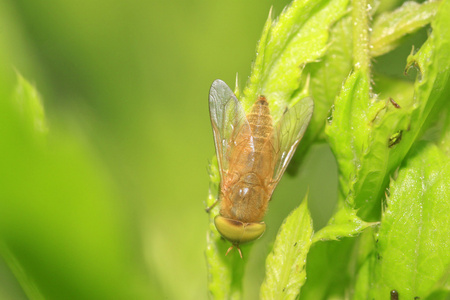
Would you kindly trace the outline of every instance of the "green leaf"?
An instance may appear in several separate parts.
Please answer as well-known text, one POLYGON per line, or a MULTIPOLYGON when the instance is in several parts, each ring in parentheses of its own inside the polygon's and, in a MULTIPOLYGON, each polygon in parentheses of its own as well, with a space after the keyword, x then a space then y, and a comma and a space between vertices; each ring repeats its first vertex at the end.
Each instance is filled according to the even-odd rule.
POLYGON ((327 118, 330 112, 331 107, 342 86, 343 79, 347 77, 351 70, 352 65, 351 30, 351 17, 346 17, 337 22, 330 32, 329 48, 327 50, 326 54, 320 62, 316 63, 312 63, 307 66, 304 71, 310 78, 310 87, 311 95, 315 102, 315 107, 314 114, 310 123, 308 131, 310 134, 316 137, 323 133, 327 118))
POLYGON ((377 225, 379 223, 367 223, 360 219, 357 215, 357 211, 351 208, 344 204, 345 206, 337 211, 337 212, 326 226, 318 232, 314 234, 313 238, 313 242, 331 240, 336 240, 340 239, 344 237, 350 237, 355 236, 359 234, 367 228, 371 226, 377 225))
MULTIPOLYGON (((364 231, 358 239, 356 251, 357 253, 357 258, 355 270, 353 274, 352 283, 355 285, 353 291, 354 289, 353 299, 366 299, 369 292, 372 277, 373 267, 376 262, 376 258, 377 258, 375 250, 376 242, 376 238, 375 233, 377 229, 373 228, 372 229, 364 231), (357 277, 357 280, 354 278, 357 277)), ((389 297, 382 297, 387 299, 389 297)))
POLYGON ((304 197, 302 204, 291 213, 284 221, 277 235, 273 249, 266 259, 266 276, 261 288, 261 299, 295 299, 298 295, 302 286, 306 279, 305 265, 308 252, 311 245, 311 240, 313 232, 312 221, 307 206, 307 196, 304 197))
POLYGON ((272 10, 271 10, 265 24, 262 32, 260 41, 258 43, 256 51, 256 58, 254 63, 252 66, 251 75, 244 90, 243 96, 240 98, 238 98, 246 111, 248 111, 255 101, 256 97, 257 97, 263 75, 265 71, 265 66, 264 61, 266 45, 268 42, 268 37, 271 30, 273 24, 272 15, 272 10))
POLYGON ((362 70, 367 77, 370 73, 370 65, 371 67, 369 52, 369 14, 371 14, 371 6, 368 0, 358 0, 356 1, 351 1, 352 30, 353 56, 353 65, 355 70, 362 70))
POLYGON ((377 73, 374 79, 375 84, 374 87, 375 92, 378 96, 379 99, 387 99, 391 98, 402 108, 406 108, 414 97, 414 83, 409 81, 389 76, 384 76, 377 73))
POLYGON ((345 14, 348 1, 344 0, 321 1, 303 0, 292 1, 289 7, 284 10, 277 21, 273 22, 269 19, 266 23, 258 49, 257 57, 248 83, 245 89, 242 101, 245 108, 250 107, 259 94, 264 94, 270 103, 272 115, 275 121, 279 120, 287 105, 293 101, 295 91, 299 88, 299 82, 302 66, 323 56, 327 48, 330 26, 345 14))
POLYGON ((43 300, 47 298, 41 293, 38 282, 29 277, 29 272, 26 271, 27 267, 21 263, 22 258, 20 256, 16 256, 6 243, 2 241, 0 244, 0 251, 4 259, 7 263, 9 268, 14 275, 21 286, 24 292, 30 299, 37 300, 43 300))
POLYGON ((25 122, 30 126, 31 130, 39 134, 46 134, 48 131, 47 125, 46 123, 44 110, 40 96, 35 87, 30 84, 24 77, 17 73, 17 78, 18 82, 15 91, 13 99, 16 105, 23 117, 25 122))
POLYGON ((444 110, 444 112, 445 116, 439 141, 439 145, 442 151, 448 155, 449 157, 450 155, 450 107, 448 104, 444 110))
POLYGON ((370 129, 369 125, 376 116, 378 111, 381 109, 380 104, 384 106, 381 102, 375 103, 375 108, 369 99, 369 78, 362 71, 358 70, 351 74, 342 88, 341 94, 336 99, 331 122, 327 126, 325 131, 328 137, 330 146, 337 159, 339 169, 340 193, 341 199, 345 199, 353 187, 354 182, 357 180, 356 174, 358 169, 361 168, 361 155, 367 143, 367 139, 370 129))
POLYGON ((449 298, 450 292, 449 294, 449 289, 445 290, 439 290, 434 292, 427 297, 426 300, 448 300, 449 298))
POLYGON ((330 299, 345 299, 346 290, 351 280, 351 271, 349 265, 352 258, 351 252, 355 242, 355 239, 346 238, 340 241, 333 241, 317 242, 312 245, 307 257, 307 263, 306 267, 307 279, 305 284, 302 288, 300 299, 305 300, 330 299))
POLYGON ((361 170, 358 175, 359 180, 355 182, 355 200, 356 208, 364 207, 361 215, 370 215, 373 208, 379 206, 378 202, 381 197, 389 176, 398 165, 409 150, 412 144, 423 130, 423 126, 432 109, 439 102, 444 100, 445 91, 448 87, 448 81, 450 62, 448 54, 450 50, 449 45, 450 37, 448 17, 449 12, 447 2, 441 7, 436 20, 432 22, 433 32, 417 54, 408 58, 408 65, 415 64, 421 70, 421 74, 416 80, 414 90, 414 97, 399 105, 402 107, 398 109, 388 103, 388 109, 384 115, 378 115, 375 121, 373 131, 369 137, 368 146, 365 150, 361 170), (397 137, 396 144, 392 145, 392 141, 397 137))
POLYGON ((329 46, 326 53, 320 61, 307 64, 302 74, 302 81, 301 85, 309 86, 309 90, 310 94, 314 100, 314 113, 304 137, 302 139, 302 146, 298 148, 288 168, 288 172, 295 170, 313 143, 325 139, 324 131, 327 119, 330 114, 331 108, 342 86, 343 81, 350 73, 352 65, 352 48, 351 43, 352 39, 351 24, 351 17, 344 17, 337 22, 330 30, 329 46))
POLYGON ((382 55, 392 50, 398 46, 402 37, 408 34, 412 33, 430 23, 437 11, 440 3, 439 1, 430 1, 420 4, 410 1, 412 2, 406 2, 399 8, 394 11, 381 14, 375 20, 372 27, 372 33, 370 38, 371 46, 371 55, 374 57, 382 55))
POLYGON ((414 97, 403 102, 398 107, 387 100, 382 101, 374 99, 369 99, 369 82, 366 76, 357 72, 353 73, 346 82, 340 95, 336 101, 332 122, 326 130, 332 150, 337 158, 339 167, 340 189, 340 198, 346 200, 350 206, 358 209, 358 215, 366 219, 377 219, 378 208, 390 175, 402 160, 423 129, 422 127, 429 115, 434 105, 444 100, 448 86, 450 59, 448 55, 450 37, 448 19, 448 5, 446 1, 441 7, 436 20, 432 22, 433 31, 427 41, 418 53, 408 58, 408 66, 417 65, 421 73, 416 80, 414 88, 414 97))
POLYGON ((145 263, 136 241, 131 236, 138 235, 138 228, 129 228, 126 221, 126 210, 117 197, 113 183, 106 171, 86 145, 81 140, 74 138, 70 132, 60 132, 61 126, 56 126, 48 136, 45 148, 35 142, 36 133, 35 120, 42 120, 39 107, 36 111, 37 99, 34 95, 35 91, 25 82, 21 82, 23 111, 19 111, 14 93, 0 103, 0 168, 5 171, 0 174, 0 253, 30 299, 151 299, 147 288, 149 280, 141 268, 145 263))
POLYGON ((374 266, 372 283, 370 291, 373 298, 380 299, 395 288, 403 299, 412 299, 417 296, 424 300, 435 290, 441 287, 445 279, 450 273, 450 222, 448 217, 450 213, 450 159, 436 146, 430 143, 420 143, 411 153, 399 172, 397 180, 391 182, 390 189, 390 196, 387 203, 387 207, 383 215, 381 226, 378 236, 377 251, 378 260, 374 266))

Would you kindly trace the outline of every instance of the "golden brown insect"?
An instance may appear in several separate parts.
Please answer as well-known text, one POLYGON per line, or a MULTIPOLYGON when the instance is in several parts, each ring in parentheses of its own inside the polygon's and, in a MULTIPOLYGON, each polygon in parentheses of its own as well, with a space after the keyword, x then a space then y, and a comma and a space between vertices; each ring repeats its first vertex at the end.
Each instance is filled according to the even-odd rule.
POLYGON ((310 121, 314 105, 311 98, 305 98, 301 100, 285 112, 277 124, 273 124, 268 102, 263 95, 259 96, 248 115, 230 88, 222 80, 215 80, 211 87, 209 97, 210 114, 221 178, 219 199, 221 204, 220 214, 214 220, 216 228, 223 237, 232 243, 226 254, 235 246, 241 255, 239 244, 252 241, 260 237, 265 232, 265 223, 262 221, 273 192, 286 168, 310 121))
POLYGON ((395 102, 393 98, 390 97, 389 99, 392 104, 395 108, 400 109, 401 108, 399 104, 395 102))

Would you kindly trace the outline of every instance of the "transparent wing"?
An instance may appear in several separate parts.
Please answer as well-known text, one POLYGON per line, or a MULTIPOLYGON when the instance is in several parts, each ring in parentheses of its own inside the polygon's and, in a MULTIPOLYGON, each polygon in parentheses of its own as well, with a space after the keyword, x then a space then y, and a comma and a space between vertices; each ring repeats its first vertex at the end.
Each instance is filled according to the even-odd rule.
POLYGON ((275 161, 273 181, 276 185, 281 178, 294 153, 308 126, 314 109, 314 103, 312 97, 308 97, 302 99, 285 113, 280 120, 275 128, 273 142, 275 149, 275 161))
POLYGON ((221 80, 217 79, 213 83, 210 89, 209 98, 209 103, 210 115, 213 131, 215 143, 216 153, 222 178, 223 181, 224 175, 228 169, 229 158, 231 151, 235 145, 236 136, 240 133, 251 130, 250 129, 244 109, 230 88, 221 80))

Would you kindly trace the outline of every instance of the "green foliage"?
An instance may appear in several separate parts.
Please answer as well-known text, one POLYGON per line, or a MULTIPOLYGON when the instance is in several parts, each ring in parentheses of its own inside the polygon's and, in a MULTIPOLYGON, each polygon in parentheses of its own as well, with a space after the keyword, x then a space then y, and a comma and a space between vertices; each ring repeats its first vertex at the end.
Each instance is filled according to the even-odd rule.
POLYGON ((46 123, 44 109, 39 95, 36 89, 19 74, 17 75, 18 83, 15 91, 14 100, 18 108, 24 119, 24 123, 29 123, 30 129, 38 134, 46 134, 48 130, 46 123))
POLYGON ((132 260, 132 242, 125 232, 125 227, 120 215, 121 206, 112 193, 114 189, 108 177, 80 141, 70 136, 62 137, 56 128, 49 136, 45 144, 42 139, 47 130, 42 104, 36 91, 23 77, 19 76, 16 89, 3 97, 0 103, 0 138, 2 142, 0 149, 1 182, 0 197, 0 252, 29 299, 137 299, 151 297, 144 287, 131 274, 143 277, 138 262, 132 260), (67 160, 74 164, 66 165, 67 160))
POLYGON ((390 195, 387 199, 386 207, 383 213, 375 250, 367 259, 370 280, 365 282, 370 295, 376 299, 381 298, 395 288, 403 298, 410 299, 417 297, 425 300, 433 291, 444 288, 443 284, 447 278, 450 264, 450 221, 446 212, 450 211, 450 202, 448 197, 450 193, 450 158, 432 143, 419 143, 410 153, 399 171, 397 179, 391 181, 389 189, 390 195))
POLYGON ((303 85, 309 85, 309 90, 314 98, 315 107, 313 116, 301 144, 290 166, 291 170, 299 163, 314 142, 325 140, 324 129, 326 124, 325 120, 330 115, 330 108, 342 86, 342 79, 348 76, 351 70, 352 65, 351 20, 350 16, 345 16, 331 26, 327 50, 323 57, 319 60, 306 65, 302 73, 302 81, 303 85))
POLYGON ((379 223, 369 223, 364 221, 358 217, 355 210, 346 205, 345 205, 337 211, 333 217, 329 222, 326 227, 322 229, 314 234, 314 242, 321 241, 333 240, 337 240, 344 237, 351 237, 357 235, 361 232, 368 227, 373 226, 379 223))
POLYGON ((308 254, 306 262, 306 272, 307 280, 300 290, 300 299, 345 299, 348 287, 352 281, 351 269, 348 267, 353 265, 353 257, 348 254, 354 246, 355 242, 354 239, 345 238, 339 241, 326 241, 313 244, 308 254))
MULTIPOLYGON (((449 299, 450 287, 449 197, 450 193, 450 73, 450 1, 356 0, 294 0, 275 18, 284 3, 276 2, 263 26, 270 4, 255 0, 229 2, 143 1, 83 1, 79 2, 63 1, 0 1, 0 23, 4 29, 0 38, 0 266, 0 299, 197 299, 208 296, 217 299, 244 299, 258 297, 266 299, 387 299, 394 288, 402 299, 449 299), (204 96, 214 74, 232 74, 247 63, 261 25, 262 31, 248 82, 241 91, 237 81, 235 93, 247 111, 260 93, 266 96, 276 123, 285 111, 307 95, 314 99, 315 114, 290 166, 296 172, 304 160, 313 167, 307 152, 322 143, 333 152, 338 167, 335 211, 331 217, 314 214, 316 188, 287 218, 290 202, 301 197, 294 188, 299 177, 313 177, 305 169, 295 178, 281 182, 267 216, 267 231, 261 240, 242 246, 243 260, 235 249, 225 256, 230 244, 218 235, 212 219, 220 212, 217 204, 207 216, 200 207, 207 179, 201 166, 213 149, 204 96), (205 253, 204 228, 208 224, 205 253), (285 218, 276 238, 277 225, 285 218), (158 11, 149 18, 148 11, 158 11)), ((212 206, 218 195, 220 178, 215 157, 210 164, 209 193, 205 206, 212 206)), ((321 170, 327 178, 334 169, 321 170)), ((312 182, 325 191, 327 184, 312 182)), ((329 198, 324 205, 335 205, 329 198)))
POLYGON ((403 36, 410 34, 421 28, 430 22, 434 18, 440 3, 437 1, 428 1, 421 4, 412 1, 410 2, 406 2, 399 8, 391 12, 386 12, 380 15, 374 20, 372 33, 371 36, 371 55, 374 57, 382 55, 391 51, 398 46, 403 36))
POLYGON ((262 94, 266 96, 271 107, 271 111, 275 122, 280 118, 287 103, 293 104, 302 98, 296 92, 299 87, 300 69, 306 64, 314 61, 323 56, 327 48, 330 26, 345 14, 347 0, 319 1, 304 1, 293 1, 274 22, 270 14, 263 31, 262 37, 257 48, 257 55, 250 78, 241 100, 245 107, 250 107, 258 95, 262 94))
MULTIPOLYGON (((312 224, 305 202, 286 218, 276 238, 273 248, 266 261, 266 276, 261 288, 260 297, 264 299, 344 299, 350 295, 355 299, 387 299, 394 288, 402 298, 445 299, 449 292, 450 252, 448 215, 450 211, 449 200, 449 120, 450 30, 450 1, 431 1, 420 4, 407 2, 402 5, 386 4, 380 14, 365 1, 354 0, 350 4, 344 1, 311 2, 305 1, 293 1, 274 22, 270 14, 257 49, 257 54, 250 79, 240 99, 248 109, 258 94, 267 95, 276 120, 280 117, 282 104, 295 102, 306 94, 314 98, 316 111, 298 153, 304 155, 313 143, 326 140, 334 154, 338 165, 339 195, 335 213, 324 228, 312 234, 312 224), (401 69, 397 78, 373 71, 374 57, 389 53, 408 42, 405 36, 413 34, 428 24, 432 27, 424 45, 413 45, 420 50, 404 56, 406 74, 413 68, 418 71, 415 80, 403 78, 401 69), (302 247, 301 251, 293 247, 297 241, 302 247), (429 142, 420 142, 423 136, 429 142)), ((293 164, 298 164, 302 158, 297 158, 293 164)), ((230 285, 227 280, 220 288, 230 285)))
POLYGON ((266 277, 261 287, 261 299, 296 299, 299 293, 299 287, 303 285, 306 279, 306 274, 305 267, 306 257, 312 242, 312 233, 313 235, 312 221, 307 206, 307 197, 305 197, 302 204, 287 217, 282 225, 278 234, 273 248, 266 261, 266 277))

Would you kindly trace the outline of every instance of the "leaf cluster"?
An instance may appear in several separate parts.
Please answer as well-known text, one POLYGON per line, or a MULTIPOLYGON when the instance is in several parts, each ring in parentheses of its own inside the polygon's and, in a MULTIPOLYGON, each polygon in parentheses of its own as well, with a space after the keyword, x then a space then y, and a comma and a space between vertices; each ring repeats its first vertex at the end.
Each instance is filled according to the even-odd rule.
MULTIPOLYGON (((306 200, 287 217, 280 229, 271 252, 266 259, 266 276, 261 288, 260 299, 388 299, 392 293, 398 293, 401 299, 447 299, 450 289, 450 225, 448 217, 450 213, 450 116, 449 112, 450 36, 450 1, 406 2, 400 5, 357 0, 351 2, 340 0, 316 1, 294 0, 275 21, 270 14, 263 31, 250 77, 240 99, 247 109, 260 93, 268 96, 275 120, 281 116, 283 107, 293 104, 306 95, 312 96, 315 103, 315 112, 293 164, 294 171, 311 145, 320 142, 328 143, 337 161, 339 172, 339 198, 335 213, 324 228, 314 233, 306 200), (404 70, 385 72, 381 66, 384 58, 403 47, 410 47, 410 55, 404 55, 404 70), (425 41, 419 41, 425 32, 425 41)), ((209 270, 209 292, 215 298, 242 298, 241 284, 244 262, 223 257, 225 246, 211 222, 208 234, 207 259, 209 270)), ((211 186, 208 205, 214 201, 220 180, 214 162, 211 166, 211 186)), ((249 245, 243 252, 248 255, 249 245)))

